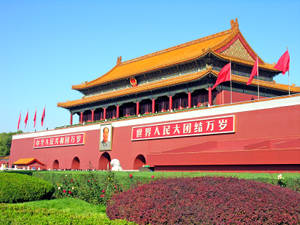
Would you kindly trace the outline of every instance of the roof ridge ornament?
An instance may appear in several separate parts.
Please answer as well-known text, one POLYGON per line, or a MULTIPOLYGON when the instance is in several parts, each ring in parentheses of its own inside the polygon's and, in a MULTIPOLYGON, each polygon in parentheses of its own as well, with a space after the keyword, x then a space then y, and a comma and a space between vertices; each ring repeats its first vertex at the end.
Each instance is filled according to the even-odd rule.
POLYGON ((230 21, 231 27, 232 30, 239 29, 238 19, 236 17, 234 21, 233 19, 230 21))
POLYGON ((213 65, 207 64, 206 65, 206 70, 210 71, 211 72, 213 67, 211 66, 213 65))
POLYGON ((122 62, 122 56, 120 56, 117 58, 117 62, 116 65, 120 65, 122 62))

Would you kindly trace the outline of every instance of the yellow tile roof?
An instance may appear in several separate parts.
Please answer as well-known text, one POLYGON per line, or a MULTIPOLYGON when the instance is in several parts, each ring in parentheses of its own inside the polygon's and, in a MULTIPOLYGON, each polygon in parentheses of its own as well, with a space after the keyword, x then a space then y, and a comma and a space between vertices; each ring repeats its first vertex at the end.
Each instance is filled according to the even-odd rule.
POLYGON ((37 160, 38 159, 32 158, 22 158, 18 160, 13 163, 15 165, 28 165, 36 161, 37 162, 43 165, 45 165, 37 160))
MULTIPOLYGON (((135 75, 163 68, 169 66, 193 60, 206 54, 210 51, 214 52, 227 44, 237 35, 244 39, 238 28, 238 22, 231 20, 231 29, 205 37, 160 51, 123 62, 118 57, 117 65, 104 75, 92 81, 83 83, 78 85, 73 85, 71 89, 80 90, 111 82, 116 80, 128 78, 135 75)), ((249 65, 253 65, 253 62, 247 61, 232 57, 224 56, 224 58, 249 65)), ((264 63, 260 58, 261 63, 260 67, 277 71, 272 65, 264 63)), ((253 51, 253 55, 257 55, 251 48, 248 44, 249 49, 253 51)))
MULTIPOLYGON (((68 108, 95 102, 98 101, 114 98, 130 94, 138 93, 159 88, 164 87, 170 86, 178 84, 190 82, 194 80, 200 79, 205 76, 209 73, 211 73, 217 76, 219 72, 211 69, 209 66, 207 69, 202 71, 190 74, 183 75, 150 83, 139 85, 135 87, 132 87, 116 91, 106 93, 93 96, 85 97, 81 99, 73 100, 74 101, 61 102, 57 104, 59 107, 68 108)), ((278 84, 274 82, 264 81, 260 80, 258 84, 262 87, 266 87, 281 90, 288 91, 288 85, 278 84)), ((236 82, 240 82, 241 83, 246 84, 249 78, 250 77, 245 77, 237 75, 232 75, 232 80, 236 82)), ((300 87, 291 86, 291 92, 300 92, 300 87)), ((252 85, 257 85, 257 80, 253 78, 252 85)))

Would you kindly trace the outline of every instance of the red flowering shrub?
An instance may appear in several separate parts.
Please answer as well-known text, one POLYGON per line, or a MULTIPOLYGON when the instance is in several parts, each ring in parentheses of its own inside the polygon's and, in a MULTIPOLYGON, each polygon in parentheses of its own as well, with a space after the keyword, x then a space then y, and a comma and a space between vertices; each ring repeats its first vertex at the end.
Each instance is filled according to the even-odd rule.
POLYGON ((115 174, 111 172, 107 172, 102 180, 98 180, 93 173, 89 173, 89 174, 85 176, 85 179, 81 180, 74 178, 70 175, 65 174, 62 178, 61 182, 57 184, 55 195, 56 198, 62 198, 69 197, 78 198, 94 204, 100 204, 105 205, 108 199, 114 194, 122 191, 122 189, 115 178, 115 174))
POLYGON ((235 178, 213 177, 198 177, 195 178, 160 179, 119 194, 113 196, 108 204, 106 212, 110 219, 124 219, 135 222, 139 224, 300 224, 300 193, 274 185, 247 180, 240 180, 235 178))

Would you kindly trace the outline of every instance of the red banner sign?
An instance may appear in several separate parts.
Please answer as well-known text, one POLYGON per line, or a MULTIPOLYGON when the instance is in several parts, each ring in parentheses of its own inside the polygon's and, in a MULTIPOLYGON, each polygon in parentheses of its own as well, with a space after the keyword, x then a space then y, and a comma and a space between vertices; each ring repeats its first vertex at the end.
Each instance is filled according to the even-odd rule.
POLYGON ((170 123, 166 123, 135 127, 132 128, 131 139, 132 141, 153 139, 166 138, 170 138, 187 136, 204 135, 208 135, 226 133, 235 133, 235 115, 230 115, 232 116, 218 117, 210 118, 195 120, 182 121, 170 123))
POLYGON ((86 142, 84 142, 85 138, 85 134, 83 133, 78 133, 74 134, 62 135, 45 137, 35 138, 34 141, 34 148, 41 148, 54 147, 69 146, 78 145, 82 145, 86 142))

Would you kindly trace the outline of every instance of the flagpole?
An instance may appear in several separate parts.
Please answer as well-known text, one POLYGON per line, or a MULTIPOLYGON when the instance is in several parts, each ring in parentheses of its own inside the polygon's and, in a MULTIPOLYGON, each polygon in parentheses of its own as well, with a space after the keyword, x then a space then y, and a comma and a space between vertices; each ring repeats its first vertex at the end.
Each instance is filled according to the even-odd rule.
MULTIPOLYGON (((289 94, 290 96, 290 74, 288 69, 288 82, 289 94)), ((286 48, 288 52, 288 47, 286 47, 286 48)))
POLYGON ((289 94, 290 96, 290 72, 288 70, 288 82, 289 94))
POLYGON ((231 96, 231 105, 232 103, 232 78, 231 80, 232 76, 231 78, 232 74, 231 68, 232 64, 231 66, 231 59, 230 61, 230 82, 231 96))
POLYGON ((260 94, 259 89, 259 72, 258 61, 258 57, 257 59, 257 73, 258 87, 258 101, 259 99, 260 94))

